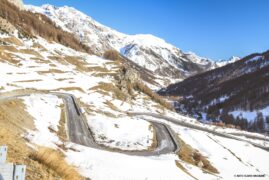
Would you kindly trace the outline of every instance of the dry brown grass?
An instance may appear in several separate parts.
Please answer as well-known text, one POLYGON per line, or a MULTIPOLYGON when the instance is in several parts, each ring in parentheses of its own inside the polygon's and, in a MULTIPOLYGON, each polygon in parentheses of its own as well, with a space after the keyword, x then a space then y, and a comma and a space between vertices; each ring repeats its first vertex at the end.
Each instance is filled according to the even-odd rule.
POLYGON ((84 109, 87 114, 92 115, 95 111, 95 106, 91 104, 85 103, 83 101, 82 102, 80 98, 76 99, 77 101, 77 103, 79 107, 84 109))
POLYGON ((6 85, 18 88, 20 87, 16 84, 12 83, 7 83, 6 85))
POLYGON ((36 57, 40 58, 44 58, 41 54, 33 50, 29 49, 20 49, 19 52, 25 54, 34 55, 36 57))
POLYGON ((36 161, 57 173, 60 177, 66 180, 78 180, 83 179, 75 169, 75 168, 67 164, 65 160, 64 159, 64 155, 61 153, 52 149, 46 148, 40 148, 39 150, 34 152, 30 154, 31 159, 35 160, 36 161))
POLYGON ((0 47, 0 51, 5 51, 3 50, 14 52, 19 52, 19 50, 13 46, 7 46, 1 45, 0 47))
POLYGON ((73 80, 73 78, 57 78, 54 80, 60 81, 73 80))
POLYGON ((207 158, 200 153, 199 154, 198 150, 193 149, 190 145, 186 144, 182 139, 177 136, 181 146, 180 150, 178 153, 179 158, 186 162, 196 166, 198 166, 199 162, 202 162, 203 165, 202 168, 204 171, 212 173, 217 174, 219 173, 217 169, 207 160, 207 158))
POLYGON ((129 82, 127 82, 127 88, 128 94, 132 96, 133 98, 134 96, 134 91, 135 87, 134 84, 133 84, 129 82))
POLYGON ((14 37, 8 37, 6 38, 1 38, 1 41, 11 44, 19 46, 22 46, 23 44, 20 40, 14 37))
POLYGON ((89 72, 94 72, 93 76, 100 76, 109 75, 111 72, 107 69, 105 67, 95 66, 89 67, 89 64, 82 59, 80 58, 82 57, 70 56, 65 56, 64 59, 67 63, 74 65, 78 71, 89 72))
POLYGON ((32 48, 36 48, 40 50, 41 51, 47 51, 47 49, 45 47, 38 43, 33 43, 32 48))
POLYGON ((52 67, 57 67, 57 65, 50 63, 49 62, 49 66, 52 67))
POLYGON ((28 157, 33 152, 33 150, 29 148, 26 144, 27 141, 21 137, 20 133, 16 132, 16 128, 13 128, 13 127, 6 124, 2 124, 2 122, 0 122, 0 137, 1 141, 0 142, 0 146, 4 145, 8 146, 8 154, 7 161, 19 164, 25 164, 27 168, 26 173, 26 179, 29 180, 34 180, 38 179, 45 180, 50 180, 59 179, 59 176, 53 171, 35 161, 28 157))
POLYGON ((114 60, 120 60, 121 59, 119 54, 120 53, 115 50, 107 50, 103 55, 103 56, 105 59, 114 60))
POLYGON ((0 47, 0 62, 9 63, 14 65, 18 67, 21 66, 20 60, 16 59, 15 57, 16 56, 11 53, 6 52, 1 50, 1 45, 0 47))
POLYGON ((87 72, 88 71, 87 66, 88 64, 83 60, 79 57, 73 56, 65 56, 64 59, 67 63, 74 65, 78 71, 83 71, 87 72))
POLYGON ((61 108, 61 115, 59 123, 58 130, 57 134, 59 138, 63 141, 67 141, 68 137, 67 139, 66 123, 66 116, 65 111, 65 107, 62 103, 61 108))
POLYGON ((111 109, 115 111, 122 112, 122 111, 111 102, 110 101, 106 101, 105 104, 111 109))
MULTIPOLYGON (((4 96, 8 97, 13 96, 21 96, 26 94, 37 93, 46 93, 50 92, 48 90, 42 91, 38 90, 34 88, 25 88, 21 89, 18 89, 10 91, 0 93, 0 96, 4 97, 4 96)), ((3 101, 1 102, 0 100, 0 107, 2 104, 2 102, 9 102, 7 101, 3 101)), ((13 99, 12 101, 14 101, 13 99)))
POLYGON ((67 63, 64 58, 60 56, 55 56, 57 55, 53 56, 48 56, 48 58, 52 61, 56 61, 62 64, 63 65, 68 65, 68 61, 67 63))
POLYGON ((38 74, 51 74, 52 73, 61 74, 65 73, 65 72, 58 69, 50 69, 46 71, 37 71, 38 74))
POLYGON ((62 91, 60 90, 69 91, 76 91, 74 90, 79 91, 85 93, 85 91, 80 87, 62 87, 64 88, 59 88, 51 90, 52 91, 62 91))
POLYGON ((103 78, 108 76, 113 77, 114 77, 118 74, 115 72, 105 72, 107 73, 101 72, 96 72, 91 75, 97 77, 102 77, 103 78))
POLYGON ((0 104, 0 146, 4 145, 8 146, 8 154, 7 161, 20 164, 24 164, 27 166, 26 177, 27 180, 37 180, 35 179, 48 180, 59 179, 59 176, 53 171, 49 169, 35 161, 29 158, 29 156, 33 150, 26 144, 27 140, 20 136, 25 133, 25 128, 34 130, 34 124, 32 118, 25 110, 24 104, 19 100, 13 100, 11 101, 1 101, 0 104))
POLYGON ((46 71, 37 71, 38 74, 48 74, 55 73, 60 74, 65 73, 65 72, 58 69, 50 69, 46 71))
POLYGON ((119 67, 123 65, 123 61, 109 61, 111 62, 106 62, 107 65, 115 65, 113 66, 119 67))
POLYGON ((33 129, 34 127, 32 120, 32 118, 26 111, 25 113, 25 108, 26 108, 22 101, 23 100, 13 100, 11 101, 0 101, 0 122, 11 124, 19 129, 24 129, 20 127, 24 127, 29 129, 33 129))
MULTIPOLYGON (((30 59, 35 61, 36 63, 41 64, 48 64, 51 62, 49 60, 43 59, 39 57, 35 56, 34 57, 30 57, 30 59)), ((40 67, 40 66, 41 65, 37 66, 40 67)))
POLYGON ((32 80, 28 80, 14 81, 15 82, 21 83, 34 82, 39 82, 44 80, 40 79, 34 79, 32 80))
POLYGON ((110 72, 107 68, 99 66, 90 66, 92 67, 87 67, 87 71, 90 72, 90 71, 102 73, 109 73, 110 72))
POLYGON ((152 151, 156 149, 158 145, 157 137, 156 132, 156 131, 152 125, 150 125, 149 128, 150 131, 153 130, 153 134, 152 143, 150 147, 147 149, 150 151, 152 151))
POLYGON ((141 82, 137 82, 134 86, 134 88, 144 93, 150 97, 151 97, 151 99, 160 104, 166 108, 172 111, 174 111, 174 109, 170 103, 166 101, 163 97, 159 96, 158 94, 154 92, 148 87, 143 83, 141 82))

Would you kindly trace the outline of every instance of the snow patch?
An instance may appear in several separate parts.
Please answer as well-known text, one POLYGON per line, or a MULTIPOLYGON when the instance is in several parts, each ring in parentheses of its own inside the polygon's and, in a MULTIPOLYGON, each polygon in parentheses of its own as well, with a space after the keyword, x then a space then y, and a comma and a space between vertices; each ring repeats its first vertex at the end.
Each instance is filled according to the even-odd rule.
POLYGON ((151 146, 153 137, 153 129, 148 122, 136 119, 136 118, 123 117, 115 118, 109 118, 106 116, 99 115, 93 116, 91 115, 87 117, 88 121, 88 124, 93 132, 96 141, 101 144, 114 148, 118 148, 124 150, 146 150, 151 146))
POLYGON ((55 144, 59 143, 60 141, 58 137, 55 133, 51 132, 51 130, 57 132, 61 114, 61 110, 60 105, 62 105, 63 101, 56 96, 52 95, 44 94, 32 94, 32 95, 20 98, 24 100, 28 113, 33 117, 36 130, 32 131, 28 131, 27 137, 32 143, 37 144, 42 146, 55 147, 55 144))
POLYGON ((230 112, 228 113, 232 115, 233 115, 234 118, 238 117, 241 118, 247 119, 249 121, 254 121, 257 116, 257 112, 258 114, 259 112, 263 114, 264 118, 265 116, 269 116, 269 106, 267 107, 266 107, 262 109, 254 111, 248 111, 238 110, 230 112))

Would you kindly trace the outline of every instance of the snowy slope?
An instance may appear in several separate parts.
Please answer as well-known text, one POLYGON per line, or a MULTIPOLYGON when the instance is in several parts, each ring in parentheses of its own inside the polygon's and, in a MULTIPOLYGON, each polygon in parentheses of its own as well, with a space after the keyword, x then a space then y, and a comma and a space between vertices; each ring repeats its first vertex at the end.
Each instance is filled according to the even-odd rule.
POLYGON ((233 57, 229 58, 229 60, 221 60, 217 62, 218 66, 221 67, 231 63, 233 63, 241 59, 242 58, 235 56, 231 56, 233 57))
MULTIPOLYGON (((194 179, 233 179, 234 175, 248 173, 262 175, 268 178, 269 171, 266 165, 269 160, 268 152, 243 141, 236 140, 215 136, 209 133, 180 126, 162 119, 155 119, 147 116, 135 117, 129 116, 127 112, 151 112, 173 117, 179 121, 183 121, 223 133, 233 132, 242 134, 242 131, 202 124, 193 119, 178 114, 163 107, 141 92, 134 92, 134 98, 127 100, 122 98, 125 94, 117 90, 117 85, 114 77, 121 67, 120 63, 84 53, 78 52, 58 44, 48 42, 42 38, 28 39, 2 33, 0 37, 4 45, 1 45, 0 62, 0 99, 10 96, 14 96, 22 94, 29 94, 22 98, 25 105, 25 110, 31 115, 35 126, 35 130, 28 130, 21 135, 28 140, 27 145, 33 147, 44 146, 53 148, 65 153, 67 161, 76 167, 81 174, 94 180, 111 179, 133 179, 138 180, 155 179, 194 179), (177 137, 183 140, 206 157, 219 172, 219 174, 207 173, 196 165, 188 163, 174 153, 148 157, 132 156, 114 151, 108 151, 82 146, 69 142, 63 141, 58 137, 57 132, 61 116, 61 106, 63 102, 61 98, 47 93, 54 91, 73 94, 78 98, 78 103, 85 111, 85 115, 90 128, 95 134, 95 141, 107 147, 128 150, 145 150, 151 145, 153 137, 149 122, 144 120, 158 121, 169 125, 177 137), (177 167, 176 163, 180 163, 182 167, 177 167)), ((258 140, 252 140, 268 148, 268 140, 258 140)), ((260 135, 244 132, 246 134, 266 138, 260 135)))
POLYGON ((27 110, 32 117, 33 117, 36 129, 35 131, 29 131, 26 138, 30 140, 31 142, 36 143, 42 144, 46 146, 51 146, 55 148, 57 147, 56 144, 60 143, 59 137, 51 132, 49 129, 54 130, 56 133, 58 130, 58 126, 60 118, 61 113, 61 109, 60 107, 63 103, 61 99, 60 100, 57 96, 42 94, 44 95, 32 95, 28 97, 22 97, 27 108, 27 110), (43 110, 46 109, 46 111, 43 110), (51 112, 49 113, 46 112, 51 112))
POLYGON ((157 75, 167 76, 174 79, 181 79, 194 74, 221 66, 225 64, 225 62, 218 63, 206 58, 202 58, 192 53, 183 53, 181 50, 159 38, 149 34, 128 35, 116 31, 97 22, 90 17, 71 7, 64 6, 59 8, 51 5, 44 5, 40 7, 29 5, 26 8, 31 11, 45 14, 64 30, 74 33, 77 38, 91 47, 92 50, 97 54, 101 54, 105 51, 111 49, 116 49, 135 63, 152 71, 157 75))

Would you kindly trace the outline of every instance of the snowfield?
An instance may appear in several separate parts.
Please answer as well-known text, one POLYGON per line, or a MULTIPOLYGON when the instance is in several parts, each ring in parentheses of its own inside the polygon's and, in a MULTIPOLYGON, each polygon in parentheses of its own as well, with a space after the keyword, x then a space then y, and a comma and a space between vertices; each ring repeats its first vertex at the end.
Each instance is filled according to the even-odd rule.
POLYGON ((106 116, 101 115, 97 115, 92 118, 89 114, 87 117, 89 126, 93 131, 94 136, 96 141, 100 144, 111 147, 115 148, 119 148, 123 150, 146 150, 152 145, 153 133, 153 128, 151 124, 145 121, 137 119, 133 119, 121 117, 117 118, 110 118, 106 116))
MULTIPOLYGON (((78 167, 83 175, 91 178, 100 180, 105 179, 116 179, 121 180, 128 179, 143 180, 147 179, 152 180, 173 180, 178 178, 186 180, 191 179, 188 175, 175 166, 175 161, 178 158, 174 155, 166 155, 158 157, 147 157, 129 156, 121 154, 115 153, 112 154, 104 151, 98 151, 94 149, 87 148, 80 146, 74 146, 81 152, 67 151, 67 160, 72 164, 78 167)), ((208 177, 206 174, 204 177, 208 177)))
POLYGON ((220 171, 220 176, 226 179, 232 179, 233 176, 237 174, 241 175, 248 174, 265 174, 268 179, 268 169, 265 164, 269 159, 268 152, 252 146, 252 145, 242 142, 225 138, 220 137, 209 134, 203 133, 189 129, 182 128, 178 128, 178 132, 183 139, 196 149, 197 149, 209 158, 213 162, 215 167, 220 171))
POLYGON ((266 107, 262 109, 254 111, 245 111, 241 110, 229 112, 229 114, 233 115, 233 117, 237 118, 236 117, 247 119, 249 121, 254 121, 256 118, 258 113, 262 113, 265 117, 268 116, 269 116, 269 106, 267 107, 266 107))

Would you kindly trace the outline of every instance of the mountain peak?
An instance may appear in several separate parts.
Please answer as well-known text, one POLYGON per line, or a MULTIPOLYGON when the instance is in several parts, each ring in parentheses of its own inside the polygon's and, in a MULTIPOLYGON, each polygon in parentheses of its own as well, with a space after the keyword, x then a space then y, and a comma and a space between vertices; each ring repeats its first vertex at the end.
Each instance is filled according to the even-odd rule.
POLYGON ((146 46, 160 46, 169 48, 173 47, 172 45, 167 43, 165 40, 155 36, 151 34, 137 34, 135 35, 129 36, 129 41, 132 41, 138 44, 140 44, 146 46))
POLYGON ((234 62, 240 60, 241 58, 237 56, 233 56, 229 58, 230 63, 231 62, 234 62))

